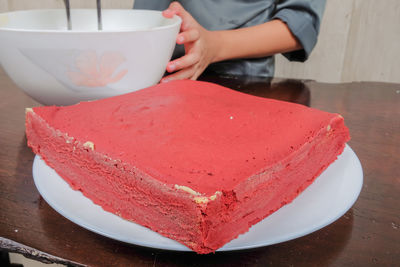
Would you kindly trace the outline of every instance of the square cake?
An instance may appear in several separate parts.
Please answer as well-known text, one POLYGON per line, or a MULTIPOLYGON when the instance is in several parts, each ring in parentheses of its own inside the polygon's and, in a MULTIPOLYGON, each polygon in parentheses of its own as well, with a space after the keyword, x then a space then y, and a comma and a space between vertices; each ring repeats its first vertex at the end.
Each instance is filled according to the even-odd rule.
POLYGON ((26 133, 29 146, 75 190, 79 190, 87 197, 107 211, 144 226, 181 243, 198 253, 203 254, 213 252, 295 198, 317 178, 342 152, 350 136, 342 116, 291 103, 248 95, 212 83, 183 80, 158 85, 124 95, 62 107, 53 106, 30 108, 26 109, 26 133))

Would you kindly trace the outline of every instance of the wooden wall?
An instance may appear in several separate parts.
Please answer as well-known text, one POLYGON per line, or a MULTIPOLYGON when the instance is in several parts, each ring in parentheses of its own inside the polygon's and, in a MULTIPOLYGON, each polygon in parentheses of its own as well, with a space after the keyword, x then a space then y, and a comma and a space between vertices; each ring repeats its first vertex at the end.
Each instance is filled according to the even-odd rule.
POLYGON ((317 46, 306 63, 290 63, 281 56, 277 56, 277 63, 276 76, 283 77, 314 79, 319 81, 332 82, 371 81, 400 82, 400 0, 328 0, 317 46))
MULTIPOLYGON (((373 81, 395 82, 400 83, 400 0, 328 0, 321 28, 321 32, 317 46, 306 63, 297 63, 289 62, 281 56, 277 56, 276 65, 276 76, 293 78, 310 79, 326 82, 373 81)), ((39 8, 63 8, 63 0, 0 0, 0 12, 12 10, 39 8)), ((131 8, 135 0, 101 0, 104 8, 131 8)), ((95 0, 71 0, 71 7, 76 8, 95 7, 95 0)))

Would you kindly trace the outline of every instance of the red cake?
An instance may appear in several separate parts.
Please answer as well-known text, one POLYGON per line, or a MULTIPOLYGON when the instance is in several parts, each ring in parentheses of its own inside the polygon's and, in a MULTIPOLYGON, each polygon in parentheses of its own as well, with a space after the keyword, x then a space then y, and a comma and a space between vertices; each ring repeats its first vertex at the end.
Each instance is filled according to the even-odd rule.
POLYGON ((78 190, 105 210, 142 225, 183 244, 198 253, 208 253, 213 252, 298 196, 343 151, 345 144, 350 138, 341 116, 296 104, 248 95, 211 83, 185 80, 162 84, 124 95, 63 107, 52 106, 27 109, 26 118, 26 132, 29 146, 74 189, 78 190))

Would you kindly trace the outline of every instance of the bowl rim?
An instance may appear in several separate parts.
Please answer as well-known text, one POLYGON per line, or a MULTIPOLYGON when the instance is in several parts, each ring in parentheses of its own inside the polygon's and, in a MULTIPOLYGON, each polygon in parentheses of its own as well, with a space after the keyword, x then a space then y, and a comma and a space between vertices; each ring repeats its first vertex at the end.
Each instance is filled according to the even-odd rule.
MULTIPOLYGON (((0 26, 0 31, 9 32, 15 32, 20 33, 24 32, 35 33, 48 33, 71 34, 91 34, 114 33, 139 32, 147 32, 158 31, 170 28, 180 27, 182 20, 180 16, 174 15, 171 19, 175 20, 172 24, 154 27, 150 29, 136 29, 132 30, 128 29, 116 30, 85 30, 81 31, 64 29, 51 30, 41 29, 38 30, 34 29, 25 29, 21 28, 19 29, 13 28, 9 28, 5 26, 0 26)), ((32 13, 61 11, 65 12, 65 9, 59 8, 55 8, 53 9, 36 9, 20 10, 5 12, 0 13, 0 18, 3 16, 7 16, 11 14, 20 13, 32 13)), ((160 14, 163 12, 157 10, 135 9, 103 9, 102 12, 116 11, 131 12, 135 12, 156 13, 160 14)), ((71 13, 74 11, 85 11, 92 10, 96 11, 96 9, 90 8, 80 8, 78 9, 71 9, 71 13)))

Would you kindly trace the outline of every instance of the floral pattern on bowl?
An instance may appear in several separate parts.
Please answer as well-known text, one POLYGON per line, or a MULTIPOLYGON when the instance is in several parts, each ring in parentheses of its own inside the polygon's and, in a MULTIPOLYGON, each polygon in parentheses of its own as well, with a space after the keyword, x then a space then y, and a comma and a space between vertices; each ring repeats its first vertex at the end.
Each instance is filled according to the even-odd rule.
POLYGON ((126 65, 126 59, 121 52, 111 51, 98 52, 94 50, 68 49, 61 50, 57 49, 24 49, 19 51, 34 64, 40 68, 59 82, 66 88, 77 93, 84 93, 88 90, 92 90, 95 88, 98 93, 114 90, 118 90, 116 84, 122 80, 128 72, 126 65))
POLYGON ((127 74, 128 70, 124 69, 117 71, 118 67, 127 60, 125 58, 121 53, 109 51, 104 52, 101 56, 97 55, 96 51, 92 50, 87 51, 82 51, 75 59, 75 66, 78 71, 67 71, 67 75, 72 82, 73 83, 78 86, 91 87, 102 87, 106 86, 111 83, 114 83, 119 81, 127 74))

